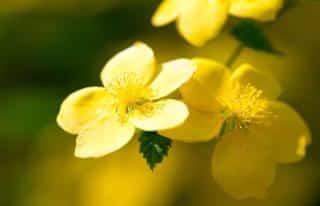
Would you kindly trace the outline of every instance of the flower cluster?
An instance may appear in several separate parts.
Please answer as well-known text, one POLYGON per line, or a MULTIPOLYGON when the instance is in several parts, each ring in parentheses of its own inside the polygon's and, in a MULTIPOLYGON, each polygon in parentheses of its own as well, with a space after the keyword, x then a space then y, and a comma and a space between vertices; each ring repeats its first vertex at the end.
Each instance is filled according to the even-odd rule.
POLYGON ((223 187, 225 191, 238 198, 244 198, 252 196, 263 197, 267 189, 273 181, 275 175, 276 163, 291 163, 301 160, 305 154, 305 148, 311 141, 310 132, 303 119, 288 105, 277 100, 281 91, 279 84, 271 75, 260 71, 247 64, 243 64, 231 73, 222 64, 206 59, 193 59, 197 66, 197 70, 190 81, 183 85, 180 90, 184 101, 188 105, 190 112, 189 118, 180 126, 173 129, 160 131, 160 134, 173 139, 188 142, 199 142, 217 138, 218 142, 214 150, 212 160, 212 173, 217 182, 223 187))
MULTIPOLYGON (((133 45, 117 54, 106 64, 101 73, 102 87, 87 87, 74 92, 65 99, 61 106, 57 119, 58 125, 68 133, 77 134, 75 156, 82 158, 100 157, 120 149, 132 139, 137 131, 150 132, 175 141, 191 142, 205 142, 213 139, 217 140, 212 157, 212 173, 215 180, 224 190, 235 198, 264 197, 267 189, 273 182, 277 164, 281 164, 297 162, 305 156, 306 148, 311 142, 311 135, 305 121, 288 105, 276 99, 281 95, 280 85, 272 75, 260 71, 249 64, 243 64, 232 72, 226 66, 210 59, 200 58, 189 59, 183 58, 165 62, 158 71, 152 48, 141 42, 133 45), (178 98, 173 98, 170 94, 179 90, 178 98)), ((177 19, 179 31, 193 45, 202 45, 209 39, 216 36, 225 22, 228 14, 263 21, 272 21, 283 4, 282 0, 187 0, 164 0, 152 19, 153 25, 160 26, 177 19)), ((160 144, 151 146, 158 150, 155 154, 167 153, 169 141, 166 150, 161 151, 160 144)), ((143 151, 152 148, 144 144, 143 151)), ((163 157, 157 157, 159 162, 163 157)), ((147 141, 150 145, 154 141, 147 141)))
POLYGON ((210 39, 215 37, 218 35, 226 21, 229 14, 242 18, 247 18, 263 22, 275 20, 277 14, 283 5, 283 0, 163 0, 163 1, 152 18, 152 24, 156 26, 163 26, 177 19, 177 27, 182 36, 190 43, 196 46, 201 46, 210 39))

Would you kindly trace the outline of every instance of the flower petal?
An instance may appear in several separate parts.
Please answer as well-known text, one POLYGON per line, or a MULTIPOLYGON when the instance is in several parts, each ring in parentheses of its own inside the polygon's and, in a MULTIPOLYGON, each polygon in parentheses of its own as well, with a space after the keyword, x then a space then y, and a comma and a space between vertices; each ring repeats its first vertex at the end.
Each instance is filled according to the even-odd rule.
POLYGON ((146 113, 137 111, 131 116, 130 120, 135 126, 143 130, 148 131, 154 131, 159 130, 170 129, 178 126, 182 124, 187 118, 189 114, 187 106, 183 102, 171 99, 167 99, 165 100, 161 100, 154 103, 150 103, 150 105, 146 105, 147 107, 151 106, 152 111, 146 113))
POLYGON ((139 42, 124 50, 115 55, 112 59, 107 62, 101 73, 101 77, 103 84, 107 87, 115 81, 119 81, 119 79, 123 79, 124 77, 129 76, 133 78, 139 82, 137 83, 144 85, 148 83, 153 77, 155 70, 155 60, 154 55, 152 49, 145 44, 139 42))
POLYGON ((263 95, 268 98, 275 99, 279 96, 281 92, 281 88, 278 82, 271 74, 265 73, 256 69, 252 66, 248 64, 243 64, 234 71, 231 77, 231 82, 232 80, 233 84, 240 83, 241 85, 245 85, 249 84, 254 87, 258 89, 263 91, 263 95))
POLYGON ((158 76, 155 79, 149 86, 152 91, 153 91, 154 95, 153 94, 153 99, 158 99, 160 98, 168 95, 180 87, 181 85, 189 80, 196 69, 196 65, 190 60, 186 59, 178 59, 166 63, 164 64, 162 69, 158 76))
POLYGON ((152 18, 152 24, 155 26, 162 26, 169 23, 175 19, 183 9, 183 8, 187 6, 188 4, 185 3, 184 0, 163 0, 152 18))
POLYGON ((223 118, 219 114, 206 112, 201 112, 196 110, 189 107, 189 115, 186 121, 181 125, 175 128, 167 130, 163 130, 159 131, 159 135, 160 134, 171 139, 186 142, 204 142, 209 140, 217 136, 220 130, 221 124, 222 126, 223 118))
POLYGON ((221 64, 217 62, 207 59, 196 58, 192 60, 197 64, 197 69, 190 80, 179 89, 184 100, 187 104, 200 111, 212 111, 216 112, 219 108, 219 105, 216 98, 224 92, 225 86, 229 79, 230 74, 228 70, 221 64))
POLYGON ((283 0, 231 0, 230 14, 231 14, 238 17, 247 18, 251 18, 260 21, 270 21, 275 19, 279 10, 282 8, 283 4, 283 0))
POLYGON ((101 87, 88 87, 74 92, 65 99, 61 106, 59 113, 57 117, 57 122, 60 127, 66 131, 73 134, 77 134, 88 122, 96 118, 103 108, 107 105, 108 101, 108 96, 105 88, 101 87))
POLYGON ((179 31, 186 40, 190 43, 196 46, 202 46, 205 42, 214 37, 218 35, 224 24, 227 18, 228 14, 229 5, 229 1, 223 0, 198 0, 194 1, 188 2, 189 6, 180 14, 177 22, 177 26, 179 31))
POLYGON ((270 156, 269 151, 258 140, 249 130, 235 130, 227 135, 223 136, 222 140, 218 142, 213 153, 212 168, 213 175, 218 184, 228 193, 234 197, 239 199, 251 197, 255 197, 259 198, 264 197, 266 190, 272 183, 274 179, 276 166, 275 163, 270 156))
POLYGON ((76 143, 75 156, 80 158, 99 157, 106 155, 115 151, 121 148, 129 142, 133 136, 135 130, 134 126, 129 123, 125 122, 120 122, 118 118, 113 116, 108 118, 100 118, 93 122, 80 132, 77 138, 76 143))
POLYGON ((271 114, 263 121, 266 123, 258 127, 257 133, 264 136, 266 140, 271 142, 272 153, 274 158, 281 163, 287 163, 296 162, 300 160, 305 156, 305 152, 306 148, 311 142, 311 135, 309 130, 304 120, 288 105, 281 102, 274 101, 270 103, 269 111, 271 114))

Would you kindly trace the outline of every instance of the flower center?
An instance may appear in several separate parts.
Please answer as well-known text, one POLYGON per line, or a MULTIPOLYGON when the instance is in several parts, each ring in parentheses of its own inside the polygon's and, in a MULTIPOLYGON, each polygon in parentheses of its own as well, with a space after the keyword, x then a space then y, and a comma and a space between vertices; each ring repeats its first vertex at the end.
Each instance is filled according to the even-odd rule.
POLYGON ((245 86, 237 85, 231 92, 227 97, 223 97, 218 100, 224 108, 222 112, 226 119, 227 124, 231 129, 236 128, 241 128, 239 129, 247 128, 253 124, 259 124, 263 122, 262 119, 271 113, 268 110, 268 102, 262 96, 262 92, 249 84, 245 86))
POLYGON ((151 102, 150 98, 153 92, 147 87, 145 85, 141 79, 139 79, 135 73, 127 73, 122 76, 117 78, 113 82, 106 86, 107 91, 109 95, 111 95, 113 101, 112 103, 112 107, 115 113, 119 115, 121 119, 127 119, 127 116, 134 111, 137 110, 144 113, 148 113, 150 109, 146 109, 148 102, 151 102))

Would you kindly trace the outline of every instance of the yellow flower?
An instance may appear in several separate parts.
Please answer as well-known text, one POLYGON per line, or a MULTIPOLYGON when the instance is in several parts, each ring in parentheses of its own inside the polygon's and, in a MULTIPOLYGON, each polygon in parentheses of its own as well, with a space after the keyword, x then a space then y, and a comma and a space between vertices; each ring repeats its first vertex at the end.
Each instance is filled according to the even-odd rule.
POLYGON ((102 71, 101 76, 104 87, 89 87, 76 91, 67 97, 62 104, 57 119, 58 125, 67 132, 78 135, 76 142, 75 155, 80 158, 95 157, 99 157, 115 151, 126 145, 133 136, 135 131, 135 127, 147 131, 153 131, 161 129, 167 129, 175 127, 183 123, 187 117, 189 112, 184 103, 173 99, 163 98, 178 88, 184 83, 190 79, 195 70, 195 65, 191 60, 183 59, 179 59, 168 62, 164 64, 162 69, 154 79, 154 75, 156 71, 155 60, 153 52, 148 46, 142 43, 137 43, 114 56, 106 65, 102 71))
POLYGON ((192 78, 180 90, 183 98, 190 108, 190 115, 184 124, 176 128, 158 132, 171 139, 192 142, 206 141, 218 136, 220 130, 220 137, 213 153, 212 166, 212 172, 215 179, 224 190, 235 198, 262 197, 266 194, 266 190, 273 182, 277 163, 292 163, 301 160, 305 155, 306 146, 311 143, 311 134, 303 119, 288 105, 277 100, 280 94, 280 87, 276 80, 270 75, 260 71, 247 64, 242 65, 231 74, 223 65, 206 59, 194 59, 198 66, 192 78))
POLYGON ((163 26, 177 19, 177 27, 182 36, 190 43, 196 46, 200 46, 210 39, 216 37, 225 23, 229 13, 230 14, 237 17, 248 18, 264 22, 274 20, 279 10, 282 8, 283 0, 163 0, 152 19, 152 24, 155 26, 163 26))

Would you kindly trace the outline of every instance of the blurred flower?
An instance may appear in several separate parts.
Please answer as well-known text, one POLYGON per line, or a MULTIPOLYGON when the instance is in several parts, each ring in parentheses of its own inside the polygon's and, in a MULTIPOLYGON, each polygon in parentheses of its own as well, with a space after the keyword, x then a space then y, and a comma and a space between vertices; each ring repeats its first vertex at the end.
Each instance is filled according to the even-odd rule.
MULTIPOLYGON (((40 132, 36 143, 32 148, 33 155, 29 157, 23 173, 23 180, 21 192, 15 195, 20 195, 15 205, 27 206, 56 205, 103 206, 107 205, 118 206, 143 206, 152 205, 156 206, 165 205, 170 205, 174 202, 175 196, 186 183, 187 179, 186 174, 182 174, 186 165, 184 163, 187 159, 191 159, 188 150, 181 145, 177 144, 167 160, 153 171, 148 168, 138 152, 138 141, 131 141, 126 147, 126 149, 115 152, 109 155, 105 158, 94 159, 89 161, 75 158, 70 153, 71 143, 65 134, 54 125, 49 125, 45 129, 40 132), (61 172, 57 176, 57 171, 61 172)), ((188 175, 193 173, 189 170, 188 175)))
POLYGON ((220 136, 219 140, 214 151, 212 162, 212 170, 214 178, 223 189, 235 198, 260 197, 264 196, 268 187, 273 183, 277 163, 292 163, 301 160, 305 155, 306 146, 310 144, 311 140, 310 132, 303 119, 288 105, 276 100, 280 93, 280 87, 276 80, 270 75, 257 70, 250 65, 244 63, 231 74, 223 65, 206 59, 195 59, 198 69, 191 80, 180 89, 184 100, 190 106, 190 115, 185 124, 175 129, 160 131, 160 134, 176 140, 192 142, 203 141, 220 136))
POLYGON ((162 99, 181 86, 185 82, 190 79, 195 69, 194 63, 190 60, 184 59, 180 59, 168 62, 163 65, 163 68, 156 78, 150 83, 155 73, 155 62, 153 51, 146 45, 142 43, 138 43, 119 53, 108 62, 102 72, 101 77, 104 87, 88 87, 77 91, 68 96, 62 104, 57 120, 59 126, 69 133, 78 134, 76 144, 75 155, 82 158, 103 156, 119 149, 129 142, 133 136, 135 131, 135 127, 148 131, 152 131, 172 128, 183 123, 188 115, 188 110, 183 102, 171 99, 162 99))
POLYGON ((282 8, 283 0, 208 0, 163 0, 163 1, 155 13, 152 19, 152 24, 155 26, 163 26, 177 19, 177 27, 182 36, 190 43, 196 46, 201 46, 208 40, 217 36, 221 30, 226 21, 229 12, 233 16, 244 18, 248 18, 264 22, 274 20, 279 10, 282 8))
POLYGON ((178 146, 164 163, 159 166, 156 170, 152 172, 146 167, 145 162, 137 151, 138 145, 137 141, 131 141, 126 150, 122 150, 111 155, 101 163, 96 165, 91 171, 87 171, 83 178, 79 195, 81 204, 85 206, 90 205, 101 206, 105 205, 122 206, 142 206, 153 205, 157 206, 164 205, 171 205, 176 193, 180 190, 181 178, 177 177, 177 171, 181 171, 181 169, 183 162, 181 155, 181 147, 178 146))

